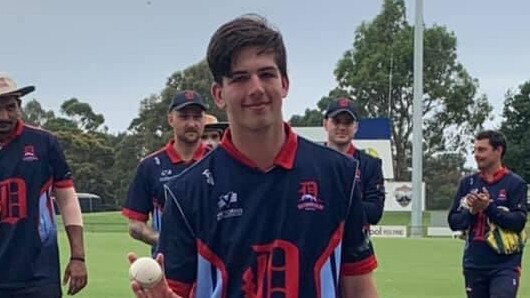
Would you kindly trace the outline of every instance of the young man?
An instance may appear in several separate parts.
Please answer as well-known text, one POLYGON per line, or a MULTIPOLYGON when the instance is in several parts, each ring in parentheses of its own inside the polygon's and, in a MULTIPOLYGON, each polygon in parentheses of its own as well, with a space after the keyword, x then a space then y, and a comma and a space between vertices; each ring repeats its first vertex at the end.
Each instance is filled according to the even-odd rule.
POLYGON ((163 186, 168 180, 182 172, 186 168, 203 157, 209 151, 201 142, 204 126, 204 111, 208 109, 205 100, 196 91, 181 91, 172 100, 168 110, 167 120, 173 131, 174 137, 166 146, 144 158, 140 163, 137 169, 136 175, 129 189, 127 200, 122 211, 123 215, 129 219, 129 232, 132 238, 136 239, 152 246, 155 251, 158 240, 161 223, 161 216, 165 199, 163 192, 163 186), (152 225, 147 224, 150 213, 152 225))
POLYGON ((61 297, 60 267, 55 216, 51 193, 55 193, 56 201, 62 215, 70 247, 70 260, 66 268, 63 281, 69 283, 67 292, 73 296, 87 285, 87 275, 83 237, 83 223, 79 204, 74 188, 71 171, 56 137, 49 132, 26 125, 22 120, 21 97, 35 90, 33 86, 18 88, 12 79, 4 75, 0 75, 0 262, 4 270, 0 270, 0 297, 23 297, 27 298, 48 297, 52 298, 61 297))
POLYGON ((524 229, 527 213, 526 205, 527 191, 527 183, 519 176, 503 167, 502 159, 507 149, 505 137, 499 132, 490 130, 481 132, 476 136, 474 146, 474 154, 479 172, 462 179, 447 220, 451 228, 456 231, 468 231, 463 259, 466 292, 468 297, 480 297, 511 298, 516 296, 519 284, 522 255, 522 251, 505 254, 496 252, 493 247, 489 245, 487 240, 491 227, 490 222, 508 231, 519 233, 524 229))
POLYGON ((354 158, 359 161, 359 167, 356 174, 356 178, 362 193, 362 202, 367 218, 368 223, 374 225, 379 222, 383 214, 385 195, 383 174, 382 173, 382 163, 381 159, 374 157, 355 147, 352 142, 358 130, 358 122, 359 118, 356 107, 352 101, 347 98, 339 98, 330 103, 326 112, 323 124, 328 136, 327 141, 327 146, 354 158))
POLYGON ((215 116, 206 113, 205 118, 205 128, 202 137, 202 142, 211 148, 215 148, 220 142, 225 131, 228 127, 228 123, 224 122, 219 122, 215 116))
POLYGON ((378 266, 367 234, 359 193, 354 181, 357 164, 354 160, 332 150, 315 144, 297 136, 282 119, 282 104, 290 89, 286 66, 286 53, 281 34, 257 16, 244 16, 222 25, 210 40, 207 57, 215 82, 211 90, 216 104, 227 112, 230 127, 220 145, 202 160, 165 186, 167 199, 159 247, 164 256, 167 282, 162 282, 153 289, 141 289, 135 281, 132 286, 138 297, 188 297, 191 291, 198 297, 377 297, 372 271, 378 266))

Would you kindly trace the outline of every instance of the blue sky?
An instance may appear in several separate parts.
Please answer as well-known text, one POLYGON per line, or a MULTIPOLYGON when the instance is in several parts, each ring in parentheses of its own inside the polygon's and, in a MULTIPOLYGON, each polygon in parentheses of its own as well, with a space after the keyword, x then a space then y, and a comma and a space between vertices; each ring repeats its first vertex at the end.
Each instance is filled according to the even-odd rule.
MULTIPOLYGON (((287 47, 291 90, 285 105, 286 118, 294 113, 301 114, 308 107, 313 108, 318 100, 335 86, 333 70, 344 52, 352 46, 355 29, 363 21, 370 21, 380 10, 382 0, 316 1, 283 1, 277 0, 259 1, 237 0, 233 1, 121 0, 97 0, 85 1, 63 0, 3 0, 0 9, 0 26, 2 33, 0 48, 0 71, 10 74, 21 85, 35 84, 38 90, 31 96, 38 99, 45 108, 57 110, 63 101, 73 97, 90 103, 95 111, 104 114, 107 126, 114 132, 123 131, 138 113, 140 100, 162 89, 167 77, 174 71, 181 70, 203 58, 209 38, 219 25, 241 14, 252 12, 264 15, 283 32, 287 47)), ((458 58, 473 77, 480 80, 481 90, 495 107, 496 120, 490 126, 498 124, 505 92, 530 79, 530 39, 527 32, 530 27, 530 2, 519 0, 505 1, 483 0, 428 0, 424 2, 425 21, 428 26, 435 23, 445 26, 456 33, 458 40, 458 58)), ((407 1, 408 19, 413 22, 415 1, 407 1)))

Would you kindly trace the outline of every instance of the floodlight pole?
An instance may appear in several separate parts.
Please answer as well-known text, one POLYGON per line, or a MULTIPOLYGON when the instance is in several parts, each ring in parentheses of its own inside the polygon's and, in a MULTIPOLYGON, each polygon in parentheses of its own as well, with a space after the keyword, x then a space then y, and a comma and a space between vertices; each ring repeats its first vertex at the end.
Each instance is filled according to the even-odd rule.
POLYGON ((422 208, 422 183, 423 169, 422 165, 423 151, 423 135, 422 131, 423 103, 423 29, 424 25, 423 18, 423 0, 416 0, 415 15, 414 53, 414 81, 413 114, 412 173, 412 202, 411 225, 411 237, 423 237, 422 208))

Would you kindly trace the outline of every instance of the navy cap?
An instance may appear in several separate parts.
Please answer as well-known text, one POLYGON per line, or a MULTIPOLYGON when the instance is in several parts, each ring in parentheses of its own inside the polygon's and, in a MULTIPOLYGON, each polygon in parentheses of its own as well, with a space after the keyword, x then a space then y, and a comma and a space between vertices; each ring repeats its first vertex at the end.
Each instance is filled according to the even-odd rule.
POLYGON ((168 110, 170 113, 173 109, 180 110, 191 105, 196 105, 200 107, 204 110, 208 110, 208 105, 202 96, 195 91, 191 90, 184 90, 186 91, 181 91, 176 94, 172 100, 168 110))
POLYGON ((358 121, 359 117, 358 116, 357 108, 353 101, 345 97, 343 97, 332 101, 328 106, 325 116, 327 118, 331 117, 332 118, 336 116, 340 113, 345 112, 349 113, 354 119, 354 121, 358 121))

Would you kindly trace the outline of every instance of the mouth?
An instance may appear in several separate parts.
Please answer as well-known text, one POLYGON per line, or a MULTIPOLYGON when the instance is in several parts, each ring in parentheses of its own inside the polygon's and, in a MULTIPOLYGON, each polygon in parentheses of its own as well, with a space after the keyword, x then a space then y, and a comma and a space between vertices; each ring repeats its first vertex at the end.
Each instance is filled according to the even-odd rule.
POLYGON ((243 108, 259 110, 260 109, 262 109, 268 105, 270 105, 271 102, 270 101, 268 102, 263 102, 248 104, 243 104, 243 108))

